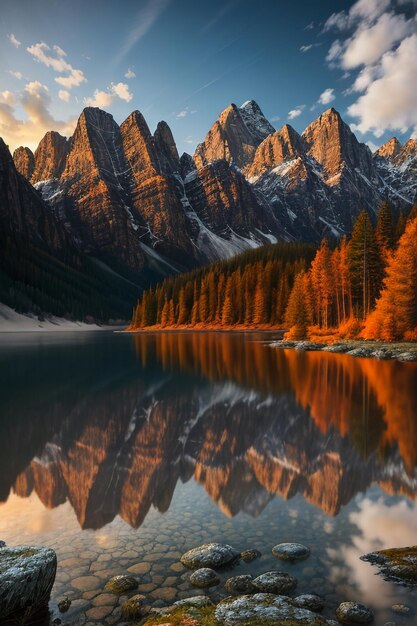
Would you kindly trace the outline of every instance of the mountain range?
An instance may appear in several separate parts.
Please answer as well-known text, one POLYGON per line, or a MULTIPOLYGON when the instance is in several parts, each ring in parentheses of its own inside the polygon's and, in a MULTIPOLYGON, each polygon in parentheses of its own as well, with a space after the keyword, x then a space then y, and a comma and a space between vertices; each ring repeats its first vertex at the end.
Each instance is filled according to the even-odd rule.
POLYGON ((360 143, 338 112, 331 108, 323 113, 300 134, 287 123, 277 132, 252 99, 239 107, 233 103, 222 112, 192 156, 185 153, 180 157, 169 126, 160 121, 153 135, 142 114, 136 110, 119 126, 110 114, 97 108, 86 107, 81 114, 73 136, 68 139, 53 131, 46 133, 35 152, 26 147, 16 148, 12 160, 4 143, 0 142, 0 220, 2 228, 61 258, 69 247, 135 285, 143 286, 168 274, 234 255, 242 250, 277 241, 318 241, 324 236, 338 237, 351 231, 356 216, 365 207, 374 217, 382 200, 387 198, 395 209, 407 211, 417 199, 417 141, 411 138, 404 146, 394 137, 372 155, 367 145, 360 143))

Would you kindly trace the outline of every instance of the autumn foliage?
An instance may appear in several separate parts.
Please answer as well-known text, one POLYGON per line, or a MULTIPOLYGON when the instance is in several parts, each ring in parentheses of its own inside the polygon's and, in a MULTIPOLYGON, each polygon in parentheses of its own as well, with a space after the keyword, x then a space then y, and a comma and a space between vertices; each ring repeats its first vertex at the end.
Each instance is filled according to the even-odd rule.
POLYGON ((315 253, 311 246, 300 244, 278 244, 245 253, 229 261, 216 263, 187 274, 167 279, 155 289, 144 292, 134 312, 131 329, 188 327, 195 328, 287 328, 286 338, 299 340, 308 337, 309 333, 325 335, 333 333, 342 338, 353 338, 359 335, 367 339, 398 340, 417 340, 417 219, 412 211, 408 219, 404 220, 401 214, 395 226, 389 205, 385 201, 380 208, 375 227, 367 212, 362 210, 356 221, 350 239, 344 237, 334 246, 324 239, 315 253))

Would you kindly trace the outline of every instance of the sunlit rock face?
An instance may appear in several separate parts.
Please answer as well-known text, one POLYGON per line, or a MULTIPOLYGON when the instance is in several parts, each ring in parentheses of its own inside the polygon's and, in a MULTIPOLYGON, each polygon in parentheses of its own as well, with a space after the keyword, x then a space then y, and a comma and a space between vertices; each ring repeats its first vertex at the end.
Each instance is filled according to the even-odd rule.
POLYGON ((46 409, 28 413, 26 428, 4 410, 0 453, 9 460, 0 481, 0 497, 5 501, 11 488, 23 498, 35 491, 47 509, 69 500, 82 528, 100 528, 119 515, 134 528, 142 524, 152 506, 163 513, 170 507, 177 481, 196 480, 225 515, 259 515, 277 495, 287 500, 298 494, 330 516, 336 515, 357 495, 376 483, 385 491, 415 499, 417 492, 417 445, 413 416, 417 408, 414 387, 416 365, 352 358, 346 355, 275 350, 258 342, 243 342, 228 335, 171 334, 137 337, 137 359, 134 364, 121 363, 121 377, 96 375, 90 362, 85 363, 89 373, 86 390, 65 403, 58 379, 54 385, 57 390, 46 409), (145 382, 143 372, 152 372, 152 378, 145 382), (407 407, 400 399, 408 397, 407 407))
POLYGON ((137 232, 141 225, 139 217, 133 213, 130 207, 128 188, 129 184, 128 167, 123 151, 120 131, 112 116, 96 108, 85 108, 80 117, 71 144, 71 148, 66 159, 65 167, 59 179, 39 183, 38 187, 44 199, 51 204, 57 215, 63 220, 75 241, 88 253, 99 253, 118 259, 134 270, 140 271, 145 266, 145 258, 137 232))
POLYGON ((32 174, 29 178, 32 184, 53 178, 58 178, 62 173, 65 167, 66 161, 70 146, 70 141, 55 131, 48 131, 39 144, 34 156, 34 168, 32 174))
POLYGON ((28 180, 32 180, 31 179, 35 166, 35 161, 33 153, 28 147, 21 146, 16 149, 13 154, 13 160, 17 171, 28 180))
POLYGON ((199 168, 221 158, 242 168, 251 162, 255 154, 257 146, 270 134, 274 132, 274 128, 266 119, 256 102, 250 101, 238 107, 233 103, 223 111, 206 136, 205 141, 198 145, 193 158, 199 168))

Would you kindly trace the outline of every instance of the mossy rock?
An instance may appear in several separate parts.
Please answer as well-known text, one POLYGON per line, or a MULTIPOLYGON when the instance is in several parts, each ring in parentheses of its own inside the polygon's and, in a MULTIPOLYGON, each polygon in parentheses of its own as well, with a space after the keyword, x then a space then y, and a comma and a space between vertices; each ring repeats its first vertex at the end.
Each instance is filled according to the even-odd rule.
POLYGON ((214 613, 218 623, 222 626, 253 626, 262 624, 264 626, 328 626, 328 620, 306 609, 295 607, 290 598, 278 595, 259 593, 251 595, 246 595, 235 598, 228 598, 219 602, 214 613))
POLYGON ((394 582, 413 586, 417 585, 417 546, 382 550, 367 554, 361 557, 361 560, 368 562, 378 567, 385 578, 394 582))
POLYGON ((202 606, 198 606, 198 603, 194 604, 186 600, 171 607, 167 610, 159 611, 154 611, 141 622, 141 626, 154 626, 170 624, 170 626, 183 626, 187 625, 194 626, 219 626, 214 614, 215 608, 212 603, 206 604, 202 603, 202 606))
POLYGON ((121 608, 121 614, 123 619, 129 621, 137 619, 142 616, 144 611, 143 598, 142 596, 133 596, 124 603, 121 608))
POLYGON ((116 595, 121 595, 138 587, 138 581, 134 577, 125 575, 118 575, 111 578, 106 584, 104 588, 104 592, 112 593, 116 595))

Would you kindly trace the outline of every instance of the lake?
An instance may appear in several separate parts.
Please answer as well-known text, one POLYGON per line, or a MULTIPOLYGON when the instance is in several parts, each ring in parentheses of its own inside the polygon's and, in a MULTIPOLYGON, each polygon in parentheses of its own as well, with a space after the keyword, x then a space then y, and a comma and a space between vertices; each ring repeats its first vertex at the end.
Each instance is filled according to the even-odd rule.
MULTIPOLYGON (((73 601, 68 613, 59 616, 63 624, 118 623, 121 613, 115 599, 100 592, 113 574, 130 573, 139 577, 139 592, 155 607, 202 592, 192 587, 178 557, 189 548, 211 541, 227 542, 238 549, 258 548, 263 557, 249 564, 239 563, 232 574, 258 574, 273 569, 288 571, 298 578, 297 593, 318 592, 325 597, 328 618, 342 599, 360 601, 375 608, 377 626, 390 622, 408 623, 391 612, 392 603, 404 603, 417 610, 417 592, 385 581, 359 556, 375 549, 417 544, 417 364, 354 358, 343 354, 281 350, 268 346, 274 335, 250 333, 191 332, 130 335, 102 332, 8 334, 0 337, 0 538, 10 545, 29 544, 52 546, 58 554, 58 573, 51 600, 52 620, 58 617, 56 603, 65 596, 73 601), (311 547, 310 559, 293 565, 279 561, 270 553, 274 544, 296 540, 311 547)), ((206 591, 215 600, 227 594, 220 585, 206 591)), ((232 575, 222 571, 222 581, 232 575)))

